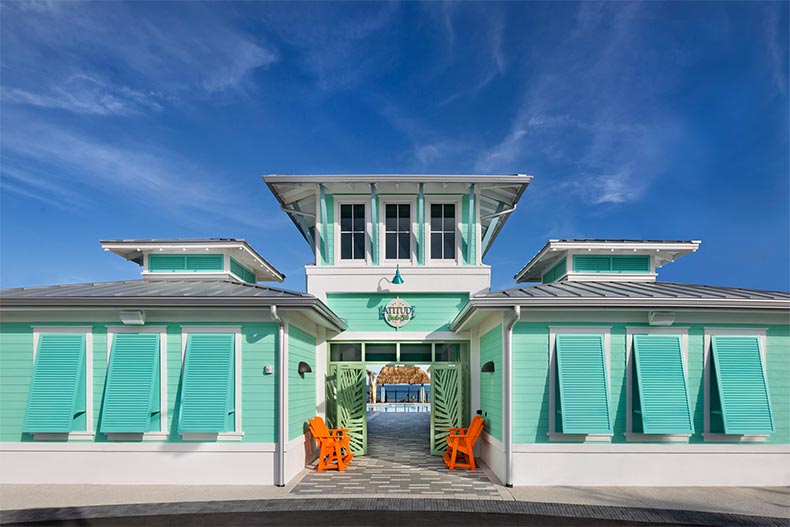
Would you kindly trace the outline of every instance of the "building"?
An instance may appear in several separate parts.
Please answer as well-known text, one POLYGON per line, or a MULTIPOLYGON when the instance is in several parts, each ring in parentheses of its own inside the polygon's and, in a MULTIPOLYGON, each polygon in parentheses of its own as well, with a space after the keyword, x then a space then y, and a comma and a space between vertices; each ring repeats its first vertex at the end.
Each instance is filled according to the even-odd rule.
POLYGON ((424 176, 411 175, 271 176, 263 179, 314 252, 316 261, 306 267, 306 294, 260 284, 283 281, 284 276, 241 239, 157 240, 104 240, 101 247, 142 267, 142 280, 2 290, 0 360, 0 481, 7 483, 182 484, 287 484, 315 455, 305 421, 318 413, 351 432, 356 453, 366 451, 366 364, 418 364, 431 365, 431 450, 439 452, 447 427, 465 425, 477 410, 487 418, 479 446, 482 459, 506 485, 790 485, 790 293, 660 282, 660 267, 698 250, 700 241, 552 240, 515 275, 519 288, 490 292, 490 268, 482 261, 530 182, 530 176, 424 176))

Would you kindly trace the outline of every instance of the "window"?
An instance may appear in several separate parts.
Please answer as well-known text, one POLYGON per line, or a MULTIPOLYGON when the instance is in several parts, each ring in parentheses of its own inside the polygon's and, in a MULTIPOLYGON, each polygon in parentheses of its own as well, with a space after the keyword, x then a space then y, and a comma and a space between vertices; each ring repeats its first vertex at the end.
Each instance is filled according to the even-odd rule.
POLYGON ((108 326, 108 367, 99 430, 111 440, 167 439, 167 339, 165 326, 148 326, 140 328, 108 326))
POLYGON ((184 440, 242 439, 243 434, 241 430, 241 335, 240 328, 220 327, 182 328, 183 371, 181 385, 181 397, 178 430, 184 440))
POLYGON ((66 327, 47 327, 33 328, 34 346, 34 365, 23 429, 24 432, 33 434, 35 439, 93 439, 92 384, 86 381, 92 377, 92 327, 66 327))
POLYGON ((628 440, 659 441, 686 441, 694 431, 687 379, 686 365, 687 361, 687 328, 669 328, 627 327, 626 391, 626 436, 628 440))
POLYGON ((766 436, 775 432, 775 428, 765 368, 765 330, 732 328, 705 328, 705 440, 764 441, 766 436))
POLYGON ((411 258, 411 208, 409 204, 385 204, 385 258, 389 260, 407 260, 411 258))
POLYGON ((456 257, 456 204, 431 204, 430 209, 431 216, 430 221, 431 238, 430 243, 431 259, 444 260, 454 260, 456 257))
POLYGON ((343 260, 364 260, 366 256, 365 244, 366 236, 365 204, 340 204, 340 235, 341 253, 340 258, 343 260))
POLYGON ((608 362, 609 354, 610 328, 594 327, 550 327, 549 428, 549 437, 553 440, 582 441, 611 441, 612 425, 610 407, 608 362))

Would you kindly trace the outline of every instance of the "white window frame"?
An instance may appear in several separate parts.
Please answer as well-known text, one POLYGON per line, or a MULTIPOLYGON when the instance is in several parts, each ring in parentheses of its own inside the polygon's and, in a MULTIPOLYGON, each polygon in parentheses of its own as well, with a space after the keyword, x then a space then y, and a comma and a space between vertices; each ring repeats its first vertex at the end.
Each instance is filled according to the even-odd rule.
POLYGON ((116 334, 124 333, 129 334, 159 334, 160 386, 160 429, 156 431, 146 432, 142 434, 112 433, 106 434, 108 440, 136 440, 142 436, 142 440, 165 440, 169 438, 168 427, 168 403, 167 380, 167 335, 165 326, 141 326, 137 327, 123 326, 107 326, 107 372, 105 379, 105 385, 109 374, 109 366, 113 341, 116 334))
POLYGON ((414 264, 416 261, 416 248, 415 235, 417 227, 416 220, 416 200, 406 198, 400 199, 394 198, 380 197, 381 208, 379 216, 379 223, 373 228, 378 228, 379 236, 379 259, 380 263, 400 264, 405 263, 414 264), (410 209, 410 219, 409 217, 410 232, 409 259, 389 259, 386 255, 386 205, 403 205, 409 205, 410 209))
POLYGON ((462 223, 462 198, 447 198, 447 199, 435 198, 430 200, 426 200, 425 207, 425 230, 426 234, 425 241, 425 247, 426 255, 425 259, 426 265, 440 266, 443 265, 460 265, 462 241, 461 233, 462 223), (431 242, 432 237, 431 218, 431 205, 435 205, 455 204, 455 259, 438 259, 432 257, 431 242))
POLYGON ((763 373, 767 382, 766 343, 767 328, 704 327, 704 417, 703 440, 714 442, 766 442, 768 434, 734 434, 714 433, 710 432, 710 410, 712 352, 712 337, 721 335, 740 336, 757 336, 762 362, 763 373))
POLYGON ((86 339, 85 360, 85 385, 86 431, 72 431, 67 434, 53 433, 33 433, 34 440, 56 440, 65 438, 69 440, 94 440, 95 434, 93 416, 93 326, 32 326, 33 334, 33 351, 32 356, 34 365, 41 334, 52 333, 85 334, 86 339))
POLYGON ((241 326, 195 326, 181 325, 181 348, 182 368, 183 372, 188 335, 199 333, 234 333, 234 384, 235 388, 234 399, 235 410, 234 417, 234 432, 206 433, 180 433, 182 439, 189 441, 241 441, 244 435, 242 427, 242 341, 241 326))
POLYGON ((371 234, 370 200, 362 197, 350 197, 342 198, 335 195, 334 206, 334 265, 341 266, 365 266, 370 264, 371 260, 371 248, 370 246, 371 234), (342 205, 363 205, 365 213, 365 240, 364 245, 365 257, 362 259, 342 259, 341 236, 341 227, 340 214, 342 205))
POLYGON ((611 326, 549 326, 549 430, 547 435, 551 441, 588 442, 611 442, 612 434, 567 434, 556 431, 556 378, 557 374, 556 357, 556 335, 561 334, 599 334, 603 336, 608 393, 610 418, 614 421, 612 414, 611 401, 610 356, 611 326))
MULTIPOLYGON (((635 357, 634 346, 634 335, 648 335, 652 334, 678 336, 680 340, 682 365, 687 391, 689 390, 688 375, 688 327, 661 327, 639 326, 626 326, 626 373, 625 377, 626 387, 626 428, 625 435, 627 441, 642 442, 687 442, 692 434, 649 434, 633 432, 633 371, 635 357)), ((693 422, 693 408, 689 394, 689 408, 693 422)))

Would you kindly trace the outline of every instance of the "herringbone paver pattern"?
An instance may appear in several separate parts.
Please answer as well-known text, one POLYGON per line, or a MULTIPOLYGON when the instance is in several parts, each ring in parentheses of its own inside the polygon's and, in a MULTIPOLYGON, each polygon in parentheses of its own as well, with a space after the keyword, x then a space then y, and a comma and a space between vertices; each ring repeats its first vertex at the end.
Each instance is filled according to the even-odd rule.
POLYGON ((503 496, 481 468, 474 471, 463 469, 449 471, 439 456, 431 456, 429 450, 429 439, 430 413, 373 413, 368 422, 368 455, 356 457, 343 473, 332 471, 317 472, 314 465, 308 468, 308 472, 290 493, 306 497, 351 496, 411 497, 501 500, 503 496))

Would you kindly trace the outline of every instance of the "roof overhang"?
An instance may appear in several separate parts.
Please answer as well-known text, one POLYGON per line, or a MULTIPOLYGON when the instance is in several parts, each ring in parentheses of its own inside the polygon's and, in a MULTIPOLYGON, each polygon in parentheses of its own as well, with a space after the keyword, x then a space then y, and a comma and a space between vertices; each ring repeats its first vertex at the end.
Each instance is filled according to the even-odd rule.
POLYGON ((549 240, 546 244, 514 277, 516 282, 540 282, 543 274, 548 270, 568 251, 584 251, 611 254, 649 254, 655 257, 656 269, 689 253, 697 251, 701 243, 699 240, 677 241, 651 240, 591 240, 577 239, 575 240, 549 240))
POLYGON ((91 297, 3 297, 0 306, 0 312, 17 311, 70 310, 68 311, 114 308, 132 309, 131 308, 164 310, 168 309, 226 309, 241 308, 250 309, 276 307, 284 312, 299 311, 321 326, 340 332, 345 330, 347 326, 346 321, 339 317, 327 306, 317 298, 306 296, 289 298, 277 297, 117 297, 91 297))
POLYGON ((462 308, 450 324, 450 331, 463 331, 491 312, 510 309, 515 306, 535 310, 560 310, 564 311, 593 309, 597 311, 630 310, 648 311, 653 310, 694 311, 740 311, 773 313, 782 312, 790 313, 790 300, 747 299, 671 298, 602 298, 534 297, 486 298, 471 298, 462 308))
POLYGON ((269 282, 284 282, 285 276, 267 261, 243 239, 130 239, 128 240, 100 240, 100 244, 105 251, 112 252, 139 265, 143 266, 143 256, 146 252, 169 251, 227 250, 240 263, 255 273, 256 281, 269 282))
POLYGON ((502 175, 444 175, 396 174, 311 175, 284 175, 274 174, 262 176, 264 181, 279 202, 281 209, 287 213, 306 240, 312 245, 315 235, 321 185, 327 194, 350 194, 371 195, 371 184, 378 195, 390 193, 412 193, 417 196, 421 183, 425 194, 465 194, 474 183, 477 192, 483 244, 482 255, 486 254, 501 230, 509 214, 513 212, 525 189, 532 180, 532 176, 520 174, 502 175))

